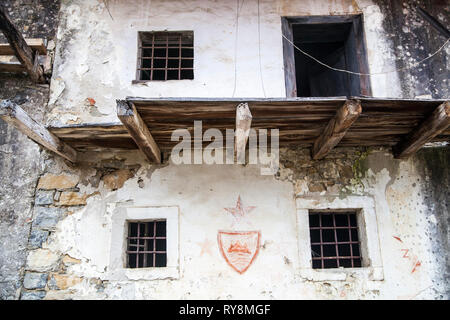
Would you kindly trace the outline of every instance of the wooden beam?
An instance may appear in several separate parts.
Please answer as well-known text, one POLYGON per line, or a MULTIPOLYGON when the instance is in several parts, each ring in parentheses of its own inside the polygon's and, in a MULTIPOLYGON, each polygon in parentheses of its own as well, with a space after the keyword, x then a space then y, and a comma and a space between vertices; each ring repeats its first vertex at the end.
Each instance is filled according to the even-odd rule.
POLYGON ((360 101, 354 100, 347 100, 341 108, 339 108, 335 116, 329 122, 319 137, 315 141, 312 150, 312 158, 316 160, 322 158, 332 149, 337 145, 344 136, 350 127, 362 112, 362 109, 360 101))
MULTIPOLYGON (((42 55, 46 55, 47 54, 47 50, 45 44, 44 39, 40 38, 30 39, 32 38, 28 39, 25 39, 25 41, 30 48, 38 52, 42 55)), ((0 46, 0 55, 15 55, 15 52, 9 43, 1 43, 0 46)))
POLYGON ((437 107, 432 114, 402 141, 393 147, 393 150, 395 158, 407 158, 421 148, 426 143, 431 141, 435 137, 446 130, 446 129, 450 124, 450 102, 446 101, 437 107))
POLYGON ((117 100, 117 114, 119 119, 124 125, 139 148, 146 156, 151 162, 161 163, 161 152, 159 148, 145 123, 143 121, 136 109, 135 105, 124 100, 117 100))
POLYGON ((235 149, 236 153, 237 163, 241 164, 245 164, 245 151, 250 131, 251 124, 252 120, 252 116, 249 108, 247 103, 240 103, 236 109, 236 119, 235 142, 235 149))
POLYGON ((26 68, 27 72, 33 81, 41 83, 45 82, 44 72, 38 61, 39 54, 31 48, 28 45, 21 34, 14 25, 10 19, 3 6, 0 5, 0 29, 3 33, 7 39, 11 47, 14 52, 14 54, 24 67, 26 68))
POLYGON ((28 115, 22 108, 8 100, 4 100, 0 102, 0 118, 17 128, 20 131, 39 144, 72 162, 75 163, 77 158, 77 153, 74 149, 63 142, 57 137, 50 132, 43 126, 28 116, 28 115))

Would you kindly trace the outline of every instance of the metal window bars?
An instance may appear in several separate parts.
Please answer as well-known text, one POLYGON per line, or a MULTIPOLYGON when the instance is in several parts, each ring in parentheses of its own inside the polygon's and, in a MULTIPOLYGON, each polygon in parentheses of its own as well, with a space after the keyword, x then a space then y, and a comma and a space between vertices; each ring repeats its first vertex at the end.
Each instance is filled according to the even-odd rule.
POLYGON ((140 221, 134 222, 128 222, 127 253, 127 268, 166 267, 167 259, 166 243, 167 239, 166 234, 166 220, 156 220, 144 222, 140 221))
POLYGON ((342 267, 347 268, 362 267, 362 257, 360 253, 360 242, 358 234, 358 229, 356 216, 356 212, 313 212, 309 212, 309 217, 311 244, 312 264, 313 269, 337 268, 342 267))
POLYGON ((137 77, 138 81, 173 80, 194 79, 194 59, 193 32, 139 32, 139 39, 137 77))

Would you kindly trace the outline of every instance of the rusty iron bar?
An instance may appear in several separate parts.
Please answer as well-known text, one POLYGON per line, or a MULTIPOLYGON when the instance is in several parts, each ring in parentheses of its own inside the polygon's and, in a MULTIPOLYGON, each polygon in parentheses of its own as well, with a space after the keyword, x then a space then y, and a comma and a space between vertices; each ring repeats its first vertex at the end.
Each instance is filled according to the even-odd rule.
POLYGON ((156 236, 157 226, 158 223, 166 223, 166 220, 154 220, 156 221, 136 222, 129 222, 129 229, 127 238, 128 246, 126 253, 128 256, 127 263, 127 267, 131 268, 135 268, 156 267, 156 254, 167 254, 167 250, 157 250, 156 245, 157 240, 167 241, 167 236, 156 236), (135 266, 131 266, 130 262, 133 254, 135 254, 135 266), (149 248, 149 241, 153 239, 153 248, 149 248), (150 230, 153 229, 153 236, 150 236, 150 230), (135 228, 136 234, 132 233, 135 228))
POLYGON ((356 233, 357 239, 352 239, 352 230, 356 230, 358 233, 358 227, 356 224, 356 213, 325 212, 310 212, 310 215, 317 215, 319 226, 311 226, 311 218, 310 221, 310 230, 318 230, 319 234, 319 242, 315 242, 311 241, 311 246, 320 246, 320 256, 313 256, 318 254, 312 250, 312 261, 320 261, 320 266, 313 266, 313 268, 319 268, 321 269, 330 268, 330 266, 325 267, 325 261, 330 261, 335 260, 337 267, 350 267, 343 264, 342 260, 350 260, 351 268, 355 267, 355 263, 358 262, 360 267, 362 264, 362 255, 354 255, 353 249, 353 245, 357 245, 359 250, 360 243, 359 238, 356 233), (333 232, 334 241, 324 241, 323 230, 329 230, 333 232), (336 217, 338 215, 345 215, 347 226, 337 226, 336 217), (349 241, 341 241, 342 235, 338 237, 337 230, 348 230, 349 241), (323 216, 330 214, 333 226, 324 226, 323 216), (324 245, 334 246, 335 252, 332 256, 324 252, 324 245), (350 249, 350 255, 341 255, 339 248, 340 245, 346 245, 346 247, 350 249), (355 217, 354 223, 352 223, 351 214, 355 217))
POLYGON ((194 70, 193 65, 193 42, 192 38, 182 33, 174 32, 154 32, 141 39, 140 39, 138 60, 140 61, 136 71, 139 75, 139 80, 147 81, 161 80, 165 81, 170 80, 174 80, 191 79, 190 72, 182 73, 186 71, 194 70), (151 56, 149 56, 150 52, 143 50, 151 48, 151 56), (171 62, 169 66, 169 61, 171 62))

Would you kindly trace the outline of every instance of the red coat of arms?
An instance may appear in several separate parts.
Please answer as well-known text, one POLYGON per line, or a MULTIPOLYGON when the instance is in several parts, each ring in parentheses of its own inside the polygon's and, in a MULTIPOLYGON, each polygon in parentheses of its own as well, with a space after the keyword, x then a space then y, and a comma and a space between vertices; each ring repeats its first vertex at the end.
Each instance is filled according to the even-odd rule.
POLYGON ((241 274, 245 272, 249 267, 258 254, 260 245, 260 231, 218 231, 218 242, 220 250, 227 263, 235 270, 241 274))

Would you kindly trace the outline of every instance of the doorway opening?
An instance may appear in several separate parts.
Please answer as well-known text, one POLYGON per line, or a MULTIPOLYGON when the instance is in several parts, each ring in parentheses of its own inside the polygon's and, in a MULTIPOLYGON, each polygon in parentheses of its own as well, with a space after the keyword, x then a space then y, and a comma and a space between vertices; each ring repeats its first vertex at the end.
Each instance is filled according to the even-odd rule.
MULTIPOLYGON (((368 67, 362 23, 362 15, 355 16, 321 16, 286 18, 282 19, 283 34, 302 50, 330 67, 361 73, 368 73, 368 67)), ((320 64, 293 47, 288 41, 284 40, 284 53, 287 97, 327 97, 371 95, 369 76, 356 75, 333 70, 320 64)))

